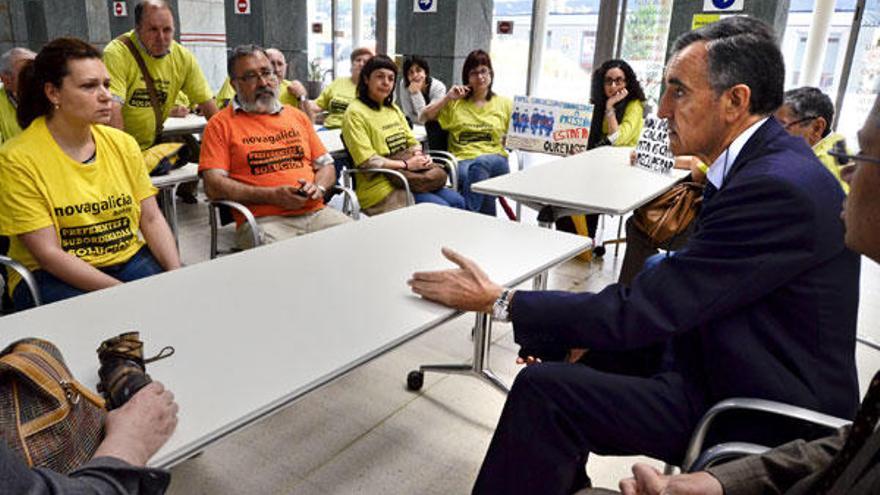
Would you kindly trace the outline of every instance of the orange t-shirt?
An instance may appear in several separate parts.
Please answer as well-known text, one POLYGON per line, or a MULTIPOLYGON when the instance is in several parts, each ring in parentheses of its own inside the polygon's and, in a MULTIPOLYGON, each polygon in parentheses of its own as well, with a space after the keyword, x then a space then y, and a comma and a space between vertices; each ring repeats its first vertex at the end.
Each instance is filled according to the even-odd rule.
MULTIPOLYGON (((257 114, 233 110, 231 104, 209 120, 203 134, 199 163, 199 171, 214 169, 226 170, 230 178, 252 186, 273 187, 288 185, 299 187, 298 178, 314 183, 315 177, 313 161, 327 152, 307 116, 301 111, 285 105, 278 114, 257 114)), ((256 217, 275 215, 299 215, 323 208, 323 200, 309 200, 303 209, 287 210, 274 205, 247 205, 256 217)), ((236 213, 236 220, 239 225, 244 220, 236 213)))

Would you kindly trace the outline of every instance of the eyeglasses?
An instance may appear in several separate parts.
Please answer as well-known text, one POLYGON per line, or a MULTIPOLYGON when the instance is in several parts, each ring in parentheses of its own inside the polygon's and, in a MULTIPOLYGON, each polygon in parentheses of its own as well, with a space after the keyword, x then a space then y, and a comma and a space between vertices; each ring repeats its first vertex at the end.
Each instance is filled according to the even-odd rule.
POLYGON ((805 117, 783 125, 784 129, 787 130, 796 125, 802 124, 809 121, 814 120, 819 117, 817 116, 808 116, 810 117, 805 117))
POLYGON ((468 73, 469 77, 486 77, 490 75, 490 71, 489 69, 484 67, 485 68, 476 69, 472 70, 468 73))
POLYGON ((250 84, 254 83, 258 78, 264 81, 271 82, 275 81, 277 77, 273 71, 269 69, 265 69, 257 73, 251 72, 245 73, 244 75, 236 78, 243 82, 250 84))
POLYGON ((859 162, 870 163, 880 165, 880 158, 876 157, 871 157, 858 153, 854 155, 847 153, 846 145, 844 139, 836 143, 828 153, 835 158, 838 165, 842 167, 855 164, 855 162, 859 162))
POLYGON ((605 78, 604 81, 605 86, 621 86, 626 85, 626 79, 623 77, 619 77, 615 78, 605 78))

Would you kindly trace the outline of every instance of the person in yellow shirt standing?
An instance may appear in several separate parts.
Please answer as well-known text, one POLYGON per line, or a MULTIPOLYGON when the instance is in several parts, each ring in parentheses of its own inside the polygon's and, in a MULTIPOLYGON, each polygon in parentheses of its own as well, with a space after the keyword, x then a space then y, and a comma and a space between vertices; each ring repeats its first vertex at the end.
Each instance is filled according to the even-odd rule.
MULTIPOLYGON (((47 44, 32 62, 24 67, 21 74, 20 99, 17 115, 25 130, 0 148, 0 234, 12 237, 9 256, 33 271, 44 304, 180 267, 175 241, 154 197, 156 193, 144 168, 139 146, 131 136, 107 125, 111 115, 110 77, 97 50, 89 44, 74 38, 59 38, 47 44)), ((9 288, 16 310, 34 305, 30 293, 14 274, 10 279, 9 288)))
POLYGON ((841 178, 839 167, 834 158, 828 152, 832 150, 837 143, 845 139, 843 135, 831 131, 831 127, 834 117, 835 110, 830 98, 815 87, 802 87, 787 91, 784 95, 783 103, 775 114, 775 118, 780 122, 789 134, 802 137, 810 145, 820 161, 839 182, 845 193, 849 194, 849 185, 841 178))
POLYGON ((471 52, 465 60, 462 70, 463 85, 453 85, 443 98, 425 107, 421 114, 424 120, 437 120, 442 128, 449 132, 448 150, 459 160, 458 170, 459 190, 464 197, 469 210, 495 216, 496 212, 495 198, 471 191, 471 185, 477 182, 508 173, 509 167, 503 141, 510 122, 513 107, 511 99, 495 94, 492 90, 494 74, 490 57, 485 51, 478 49, 471 52))
POLYGON ((0 58, 0 79, 4 85, 0 93, 0 143, 4 142, 19 134, 21 130, 16 118, 16 111, 18 99, 17 89, 18 77, 22 66, 29 60, 33 60, 36 54, 31 50, 20 47, 15 47, 4 53, 0 58))
MULTIPOLYGON (((218 111, 209 85, 193 54, 173 39, 175 29, 171 7, 165 0, 140 0, 134 8, 135 29, 111 41, 104 50, 104 61, 111 77, 111 90, 114 100, 110 125, 124 130, 135 138, 144 154, 145 164, 149 172, 162 163, 161 158, 181 153, 178 160, 196 162, 199 156, 187 156, 196 152, 178 143, 165 143, 150 152, 146 151, 158 143, 162 130, 162 126, 174 106, 178 93, 182 91, 204 116, 209 119, 218 111)), ((178 189, 178 193, 186 202, 195 203, 194 187, 178 189)))
POLYGON ((319 96, 313 103, 316 107, 314 111, 328 111, 323 123, 327 129, 340 128, 343 124, 343 116, 348 106, 356 97, 356 90, 361 70, 368 60, 373 57, 373 52, 368 48, 363 47, 353 50, 350 57, 351 65, 351 72, 350 77, 339 77, 323 90, 319 96))

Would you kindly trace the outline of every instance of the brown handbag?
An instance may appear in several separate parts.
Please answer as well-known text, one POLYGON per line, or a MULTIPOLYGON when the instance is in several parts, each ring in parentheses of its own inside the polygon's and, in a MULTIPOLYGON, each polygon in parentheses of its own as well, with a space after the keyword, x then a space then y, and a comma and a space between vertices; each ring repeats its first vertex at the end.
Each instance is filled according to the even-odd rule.
MULTIPOLYGON (((446 171, 441 167, 435 165, 428 169, 419 171, 399 170, 406 178, 410 188, 410 191, 414 193, 433 192, 445 186, 448 178, 446 171)), ((392 183, 396 188, 404 189, 404 186, 397 177, 389 176, 392 183)))
POLYGON ((651 238, 655 247, 661 247, 678 235, 684 232, 697 215, 702 202, 702 197, 704 185, 696 182, 681 182, 665 193, 643 206, 635 210, 633 215, 635 226, 651 238))
POLYGON ((106 413, 103 399, 73 378, 59 351, 53 344, 41 339, 27 338, 13 343, 0 353, 0 438, 30 466, 48 468, 61 473, 68 473, 91 459, 103 437, 103 426, 106 413))

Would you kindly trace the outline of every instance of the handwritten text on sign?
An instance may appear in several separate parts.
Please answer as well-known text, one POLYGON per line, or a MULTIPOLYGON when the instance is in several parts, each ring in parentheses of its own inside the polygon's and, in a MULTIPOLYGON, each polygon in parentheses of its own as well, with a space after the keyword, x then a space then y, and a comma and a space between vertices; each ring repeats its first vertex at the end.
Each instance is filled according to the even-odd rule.
POLYGON ((521 96, 515 96, 514 107, 507 137, 507 146, 514 149, 565 156, 586 151, 591 121, 592 105, 568 103, 559 101, 521 96))
POLYGON ((637 165, 646 169, 661 172, 665 172, 671 169, 674 164, 674 157, 669 148, 668 125, 666 120, 652 115, 645 118, 641 136, 636 146, 636 151, 637 165))

